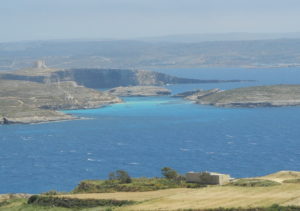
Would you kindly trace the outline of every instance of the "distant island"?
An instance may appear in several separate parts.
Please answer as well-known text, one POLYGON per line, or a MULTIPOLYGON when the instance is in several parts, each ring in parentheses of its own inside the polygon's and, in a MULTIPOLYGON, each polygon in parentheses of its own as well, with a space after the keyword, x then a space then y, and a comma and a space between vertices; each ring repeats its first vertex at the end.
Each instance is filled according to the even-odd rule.
POLYGON ((229 90, 224 91, 219 89, 205 90, 198 90, 190 92, 182 93, 175 96, 179 97, 184 97, 184 99, 193 101, 198 104, 218 106, 219 107, 270 107, 293 106, 300 106, 300 85, 273 85, 271 86, 259 86, 240 88, 229 90))

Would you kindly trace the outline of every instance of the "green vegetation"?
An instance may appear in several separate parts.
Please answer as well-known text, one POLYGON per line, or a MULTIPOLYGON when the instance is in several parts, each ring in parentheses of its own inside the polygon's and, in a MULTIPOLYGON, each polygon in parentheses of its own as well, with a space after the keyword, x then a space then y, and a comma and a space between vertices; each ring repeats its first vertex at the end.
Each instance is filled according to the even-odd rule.
POLYGON ((173 169, 169 167, 165 167, 161 169, 162 175, 167 179, 177 179, 178 177, 178 173, 173 169))
POLYGON ((114 181, 115 180, 121 184, 125 184, 133 182, 132 181, 132 180, 128 173, 126 171, 122 170, 118 170, 115 172, 111 172, 109 175, 109 179, 110 181, 114 181))
MULTIPOLYGON (((65 207, 59 207, 53 204, 49 205, 28 204, 28 200, 24 199, 12 199, 14 200, 9 200, 5 201, 5 204, 3 203, 0 204, 0 211, 68 211, 73 210, 92 211, 106 211, 113 210, 115 206, 108 206, 88 207, 71 207, 73 208, 65 207)), ((71 204, 75 204, 70 202, 69 202, 71 204)), ((79 204, 82 205, 84 204, 79 204)))
POLYGON ((230 185, 234 186, 251 187, 266 187, 271 186, 280 185, 280 183, 273 181, 269 180, 257 179, 240 179, 235 181, 234 181, 229 184, 230 185))
POLYGON ((164 178, 131 178, 127 172, 123 170, 118 170, 109 174, 108 180, 89 180, 83 181, 72 191, 75 193, 96 193, 119 192, 139 192, 159 190, 163 189, 176 188, 190 188, 203 187, 203 185, 197 184, 187 183, 184 178, 177 173, 174 169, 167 167, 163 167, 161 171, 164 178))
POLYGON ((104 199, 84 199, 71 198, 55 197, 51 196, 33 195, 28 200, 28 204, 33 204, 43 206, 48 206, 53 207, 58 206, 56 207, 77 208, 86 208, 102 206, 118 206, 131 205, 135 203, 133 201, 125 200, 104 199))
POLYGON ((73 193, 97 193, 118 192, 138 192, 151 191, 172 188, 192 188, 203 187, 203 185, 188 183, 184 181, 172 180, 164 178, 134 178, 131 183, 123 183, 123 184, 116 180, 89 180, 83 181, 74 189, 73 193))
POLYGON ((292 179, 284 180, 283 183, 296 183, 300 184, 300 178, 296 179, 292 179))

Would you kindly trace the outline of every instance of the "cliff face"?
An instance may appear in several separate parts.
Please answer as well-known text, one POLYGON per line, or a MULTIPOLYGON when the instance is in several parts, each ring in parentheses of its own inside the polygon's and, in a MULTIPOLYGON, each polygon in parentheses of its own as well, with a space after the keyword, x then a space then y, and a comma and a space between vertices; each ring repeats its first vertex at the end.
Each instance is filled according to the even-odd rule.
POLYGON ((151 71, 141 70, 117 69, 79 69, 57 70, 34 69, 30 71, 22 71, 18 72, 1 74, 0 78, 8 80, 20 80, 36 82, 40 83, 44 83, 66 81, 74 81, 78 84, 90 88, 108 88, 122 86, 152 85, 163 85, 167 84, 188 83, 206 83, 229 82, 239 82, 239 80, 231 80, 227 81, 219 80, 207 80, 191 79, 176 77, 161 73, 151 71))

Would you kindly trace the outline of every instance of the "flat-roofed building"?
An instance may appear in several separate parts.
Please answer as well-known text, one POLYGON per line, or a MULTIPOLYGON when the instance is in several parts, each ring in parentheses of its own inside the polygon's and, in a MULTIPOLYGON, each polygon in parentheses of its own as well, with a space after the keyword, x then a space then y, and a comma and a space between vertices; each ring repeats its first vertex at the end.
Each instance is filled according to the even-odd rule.
POLYGON ((211 185, 221 185, 225 184, 229 182, 231 178, 230 175, 226 174, 222 174, 213 172, 190 172, 186 173, 186 181, 188 182, 204 184, 211 185))

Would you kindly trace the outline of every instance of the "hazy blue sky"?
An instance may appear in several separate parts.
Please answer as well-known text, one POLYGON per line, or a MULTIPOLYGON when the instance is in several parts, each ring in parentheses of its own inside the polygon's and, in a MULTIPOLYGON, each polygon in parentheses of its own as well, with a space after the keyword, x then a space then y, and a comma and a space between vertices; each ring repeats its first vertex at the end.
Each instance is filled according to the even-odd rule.
POLYGON ((0 23, 1 29, 0 38, 0 42, 9 41, 44 39, 91 38, 128 38, 191 33, 216 33, 239 32, 300 32, 300 0, 1 0, 0 9, 0 23))

